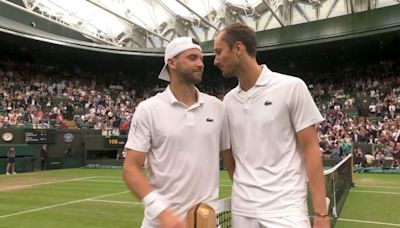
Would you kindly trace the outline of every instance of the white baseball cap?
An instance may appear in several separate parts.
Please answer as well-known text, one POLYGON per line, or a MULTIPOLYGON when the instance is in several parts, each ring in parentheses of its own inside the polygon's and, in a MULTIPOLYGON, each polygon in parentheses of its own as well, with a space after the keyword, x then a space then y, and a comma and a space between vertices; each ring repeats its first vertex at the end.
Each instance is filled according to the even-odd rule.
POLYGON ((171 41, 168 45, 165 50, 164 60, 165 64, 160 73, 158 77, 159 79, 167 81, 170 81, 170 78, 169 73, 167 69, 167 64, 168 60, 189 49, 196 48, 202 51, 201 47, 197 44, 193 43, 193 38, 189 37, 180 37, 171 41))

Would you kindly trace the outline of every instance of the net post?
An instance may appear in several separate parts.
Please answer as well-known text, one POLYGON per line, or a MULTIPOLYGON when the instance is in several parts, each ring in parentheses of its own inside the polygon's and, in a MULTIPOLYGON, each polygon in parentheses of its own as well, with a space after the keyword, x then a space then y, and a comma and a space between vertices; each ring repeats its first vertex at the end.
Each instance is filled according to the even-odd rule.
POLYGON ((349 154, 351 155, 351 187, 355 187, 354 180, 355 180, 354 167, 354 159, 353 161, 354 157, 353 154, 349 154))
POLYGON ((332 213, 335 218, 339 217, 337 215, 337 205, 336 192, 336 188, 335 177, 336 175, 334 171, 332 174, 332 179, 333 195, 333 202, 334 200, 333 204, 332 213))
POLYGON ((211 202, 207 204, 202 203, 195 205, 189 210, 187 215, 189 228, 231 228, 231 198, 225 198, 217 201, 211 202))

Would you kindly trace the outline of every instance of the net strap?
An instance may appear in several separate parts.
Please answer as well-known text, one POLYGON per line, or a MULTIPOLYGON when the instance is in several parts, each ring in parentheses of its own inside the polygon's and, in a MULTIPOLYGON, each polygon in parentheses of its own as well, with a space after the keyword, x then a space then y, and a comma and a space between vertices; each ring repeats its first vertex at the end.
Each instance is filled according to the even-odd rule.
POLYGON ((209 205, 213 208, 214 208, 216 214, 217 214, 232 210, 231 209, 231 198, 223 198, 225 199, 220 199, 220 200, 209 203, 207 204, 209 205))

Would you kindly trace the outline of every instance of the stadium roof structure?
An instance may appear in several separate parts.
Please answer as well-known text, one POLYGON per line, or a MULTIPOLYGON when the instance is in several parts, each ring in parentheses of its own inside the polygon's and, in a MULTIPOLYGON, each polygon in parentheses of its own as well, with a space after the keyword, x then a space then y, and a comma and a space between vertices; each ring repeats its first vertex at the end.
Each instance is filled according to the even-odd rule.
MULTIPOLYGON (((34 14, 38 14, 63 26, 68 27, 80 33, 95 43, 124 48, 161 48, 166 46, 173 38, 181 36, 192 36, 202 42, 212 40, 217 32, 233 22, 242 22, 252 27, 257 31, 261 31, 351 14, 392 5, 400 4, 400 0, 361 0, 357 1, 349 0, 22 0, 22 6, 28 11, 34 14)), ((14 5, 17 0, 0 0, 14 5)))

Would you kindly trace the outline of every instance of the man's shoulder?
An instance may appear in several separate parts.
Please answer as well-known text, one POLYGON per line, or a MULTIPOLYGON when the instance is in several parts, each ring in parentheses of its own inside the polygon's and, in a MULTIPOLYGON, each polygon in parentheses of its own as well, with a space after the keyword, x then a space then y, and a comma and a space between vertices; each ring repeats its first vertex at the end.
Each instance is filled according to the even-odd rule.
POLYGON ((200 92, 200 94, 206 103, 207 102, 211 102, 217 104, 222 104, 222 101, 216 97, 208 94, 206 93, 200 92))
POLYGON ((295 76, 283 74, 281 73, 274 73, 271 75, 270 86, 271 86, 279 90, 283 89, 286 91, 295 91, 293 90, 307 91, 308 89, 307 84, 300 78, 295 76))
POLYGON ((150 108, 154 106, 160 105, 161 103, 165 102, 165 96, 164 98, 163 93, 159 93, 147 99, 142 101, 138 104, 138 108, 150 108))
POLYGON ((239 86, 237 86, 235 87, 225 94, 224 98, 224 102, 229 101, 227 100, 233 99, 231 98, 235 95, 233 94, 237 94, 239 90, 239 86))
POLYGON ((296 76, 286 74, 277 72, 271 72, 271 74, 270 76, 272 81, 279 82, 283 83, 292 84, 304 83, 304 81, 300 78, 296 76))

